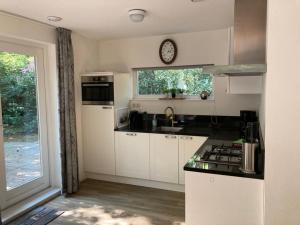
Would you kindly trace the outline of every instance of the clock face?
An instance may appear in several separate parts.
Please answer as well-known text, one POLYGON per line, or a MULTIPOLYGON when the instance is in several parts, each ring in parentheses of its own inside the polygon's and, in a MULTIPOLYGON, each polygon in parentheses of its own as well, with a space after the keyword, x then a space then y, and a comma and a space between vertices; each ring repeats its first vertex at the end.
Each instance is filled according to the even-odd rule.
POLYGON ((177 54, 177 48, 176 44, 173 40, 169 39, 167 39, 163 41, 160 47, 160 51, 159 52, 161 60, 166 64, 170 64, 174 62, 176 58, 177 54))

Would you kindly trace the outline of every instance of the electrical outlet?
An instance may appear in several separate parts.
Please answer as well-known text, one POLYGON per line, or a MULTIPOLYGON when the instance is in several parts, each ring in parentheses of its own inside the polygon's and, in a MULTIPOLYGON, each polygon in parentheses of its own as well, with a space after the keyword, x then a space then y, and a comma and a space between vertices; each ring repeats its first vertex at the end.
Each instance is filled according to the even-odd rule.
POLYGON ((141 107, 140 103, 132 103, 132 109, 139 109, 141 107))

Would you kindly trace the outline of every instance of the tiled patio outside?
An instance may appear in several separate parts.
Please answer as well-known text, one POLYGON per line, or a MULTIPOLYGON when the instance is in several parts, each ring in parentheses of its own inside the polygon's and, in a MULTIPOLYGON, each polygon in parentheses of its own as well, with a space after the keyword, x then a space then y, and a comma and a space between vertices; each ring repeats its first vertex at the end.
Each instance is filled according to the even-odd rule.
POLYGON ((7 189, 9 190, 22 185, 31 181, 41 176, 41 163, 40 158, 39 141, 30 139, 28 140, 21 139, 17 140, 5 141, 4 146, 5 153, 6 175, 7 189))

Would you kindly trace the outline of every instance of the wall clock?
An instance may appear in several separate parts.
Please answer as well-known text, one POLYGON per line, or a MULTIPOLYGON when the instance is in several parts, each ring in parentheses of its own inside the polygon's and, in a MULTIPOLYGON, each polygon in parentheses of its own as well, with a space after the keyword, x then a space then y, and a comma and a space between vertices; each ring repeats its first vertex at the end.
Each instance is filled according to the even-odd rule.
POLYGON ((167 39, 163 41, 160 46, 159 53, 161 61, 166 64, 171 64, 175 61, 177 54, 177 47, 175 42, 171 39, 167 39))

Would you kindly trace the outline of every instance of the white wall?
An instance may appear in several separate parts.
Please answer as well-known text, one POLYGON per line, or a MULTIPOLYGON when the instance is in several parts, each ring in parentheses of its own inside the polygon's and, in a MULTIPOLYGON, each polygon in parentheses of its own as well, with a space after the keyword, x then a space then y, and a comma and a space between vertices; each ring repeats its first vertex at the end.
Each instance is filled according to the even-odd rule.
MULTIPOLYGON (((218 30, 192 33, 178 34, 159 36, 102 41, 99 42, 100 70, 111 70, 121 72, 131 72, 131 68, 146 67, 160 67, 165 65, 159 59, 158 50, 161 42, 166 38, 171 38, 176 41, 178 48, 178 57, 172 66, 203 64, 228 64, 229 60, 229 46, 230 34, 229 29, 218 30)), ((132 101, 140 103, 141 109, 153 113, 162 113, 164 108, 168 105, 173 106, 177 113, 186 114, 207 114, 230 115, 239 115, 239 111, 242 109, 258 110, 260 98, 259 95, 230 95, 226 94, 227 78, 221 77, 215 77, 215 101, 199 102, 201 101, 144 101, 132 101)))
POLYGON ((262 88, 262 92, 260 101, 259 112, 259 119, 262 135, 263 139, 265 139, 265 112, 266 90, 266 73, 263 78, 262 88))
POLYGON ((300 147, 299 143, 300 131, 300 124, 299 120, 300 110, 300 96, 299 92, 300 80, 299 64, 300 60, 300 1, 296 0, 285 1, 279 0, 268 0, 268 25, 267 30, 268 34, 267 53, 268 72, 266 78, 265 126, 266 167, 265 178, 265 201, 266 225, 293 225, 300 224, 300 147))
POLYGON ((80 75, 86 72, 97 71, 98 69, 98 41, 92 40, 84 37, 76 33, 72 33, 72 39, 74 54, 75 88, 76 113, 77 131, 78 154, 79 162, 79 177, 81 181, 85 178, 83 160, 82 132, 81 117, 81 84, 80 75))
POLYGON ((29 20, 19 17, 0 12, 0 35, 7 37, 12 37, 24 40, 38 42, 48 44, 55 44, 56 42, 55 30, 54 27, 29 20))

